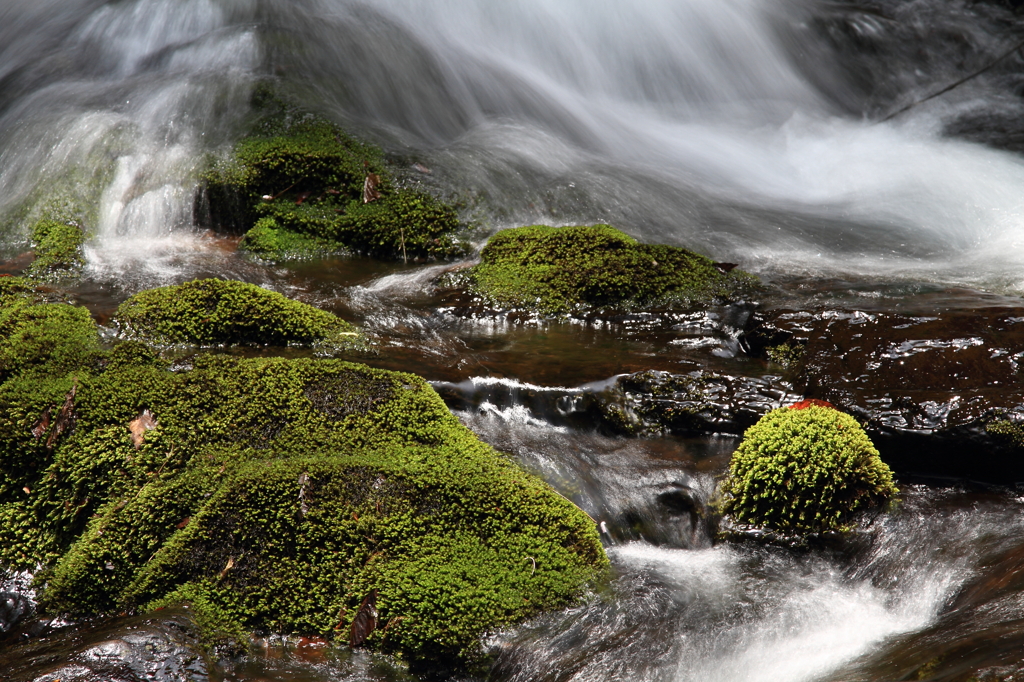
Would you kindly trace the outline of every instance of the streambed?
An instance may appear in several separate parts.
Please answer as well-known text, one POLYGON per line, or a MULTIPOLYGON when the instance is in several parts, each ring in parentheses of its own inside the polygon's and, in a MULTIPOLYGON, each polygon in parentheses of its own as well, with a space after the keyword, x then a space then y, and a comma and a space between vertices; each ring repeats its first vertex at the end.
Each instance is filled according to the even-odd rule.
MULTIPOLYGON (((356 359, 384 368, 413 371, 449 390, 449 405, 481 438, 508 452, 604 523, 614 580, 582 605, 491 637, 494 680, 760 680, 1019 679, 1024 658, 1020 477, 1001 466, 955 470, 928 466, 929 445, 894 441, 903 490, 902 506, 842 543, 797 550, 748 543, 715 545, 713 521, 701 514, 746 419, 805 392, 797 373, 751 352, 742 342, 759 315, 798 311, 812 315, 983 319, 1024 305, 1024 164, 1019 156, 1020 60, 1015 56, 952 92, 882 124, 879 119, 991 61, 1024 35, 1020 20, 1007 6, 926 1, 863 4, 758 0, 661 0, 626 6, 611 1, 486 2, 166 0, 13 2, 0 9, 0 238, 7 273, 26 266, 23 217, 53 190, 95 206, 85 274, 67 292, 105 322, 119 302, 143 288, 208 276, 249 280, 332 311, 366 328, 376 352, 356 359), (643 239, 687 246, 760 275, 769 289, 757 302, 690 315, 633 315, 604 320, 551 321, 473 314, 430 284, 447 264, 394 265, 360 258, 313 260, 270 267, 237 254, 237 236, 211 233, 192 212, 203 155, 230 143, 243 127, 254 82, 271 76, 307 105, 385 146, 411 183, 464 199, 479 242, 499 228, 517 225, 609 222, 643 239), (730 426, 703 432, 624 437, 572 408, 578 397, 606 392, 619 376, 652 370, 679 375, 702 371, 769 385, 730 426)), ((0 643, 0 662, 14 679, 384 680, 409 678, 396 662, 300 640, 269 641, 265 650, 233 662, 190 659, 169 615, 149 625, 133 619, 68 625, 19 647, 19 631, 0 643), (148 652, 133 669, 133 645, 148 652)), ((958 353, 939 327, 928 338, 905 333, 908 357, 927 347, 958 353)), ((1013 339, 980 337, 989 359, 1016 354, 1013 339)), ((968 464, 990 460, 994 452, 966 437, 961 448, 968 464)), ((915 402, 943 404, 959 389, 951 380, 915 402)), ((1012 398, 1020 380, 1014 367, 1006 390, 987 385, 990 395, 1012 398)), ((897 395, 907 387, 899 377, 877 391, 897 395)), ((828 376, 839 383, 848 365, 838 362, 828 376)), ((984 384, 984 366, 964 369, 984 384)))

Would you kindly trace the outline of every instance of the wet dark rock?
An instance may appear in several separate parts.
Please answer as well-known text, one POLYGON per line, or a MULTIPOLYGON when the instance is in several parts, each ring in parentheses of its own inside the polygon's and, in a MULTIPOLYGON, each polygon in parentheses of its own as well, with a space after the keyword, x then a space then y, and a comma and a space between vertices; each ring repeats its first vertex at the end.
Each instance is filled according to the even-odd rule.
POLYGON ((886 462, 899 472, 928 476, 961 478, 1008 485, 1024 479, 1024 458, 1020 457, 1021 440, 1013 436, 1014 426, 1024 423, 1024 389, 1019 368, 1024 356, 1024 308, 1001 308, 941 311, 928 315, 854 311, 777 311, 756 314, 740 342, 751 355, 764 357, 770 348, 783 344, 800 345, 806 350, 794 376, 794 386, 807 396, 828 401, 861 419, 886 462))
POLYGON ((598 430, 607 434, 651 437, 662 435, 690 436, 715 433, 740 435, 768 411, 800 399, 789 384, 777 376, 743 377, 700 370, 684 374, 650 370, 621 376, 578 388, 554 388, 535 386, 500 380, 465 381, 457 384, 439 382, 432 385, 454 411, 497 411, 525 408, 532 417, 553 425, 586 430, 598 425, 598 430))
POLYGON ((153 615, 122 618, 83 625, 70 626, 41 637, 0 649, 0 667, 8 682, 206 682, 208 666, 195 637, 191 617, 184 611, 168 611, 153 615))
POLYGON ((0 591, 0 634, 4 634, 10 631, 34 612, 34 608, 31 601, 25 596, 16 592, 0 591))

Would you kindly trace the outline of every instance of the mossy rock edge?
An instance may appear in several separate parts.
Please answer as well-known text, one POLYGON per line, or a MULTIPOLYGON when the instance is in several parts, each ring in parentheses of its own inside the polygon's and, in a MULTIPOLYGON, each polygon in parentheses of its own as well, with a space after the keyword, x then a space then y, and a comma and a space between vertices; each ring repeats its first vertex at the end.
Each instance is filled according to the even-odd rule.
POLYGON ((759 290, 760 286, 755 277, 737 270, 722 272, 711 259, 678 247, 643 244, 610 225, 555 227, 535 225, 504 230, 494 235, 481 252, 479 264, 453 276, 455 286, 464 285, 487 306, 499 310, 523 309, 549 315, 565 315, 603 309, 634 309, 656 307, 692 307, 722 300, 739 300, 759 290))
POLYGON ((890 469, 881 459, 870 439, 854 418, 830 407, 810 404, 777 409, 767 414, 745 432, 743 441, 732 456, 729 472, 720 489, 720 509, 737 523, 787 534, 819 533, 849 530, 857 514, 867 509, 879 506, 897 494, 890 469))
POLYGON ((465 230, 454 207, 422 190, 399 183, 379 147, 356 139, 323 117, 287 104, 267 86, 260 86, 252 99, 256 119, 249 134, 239 141, 228 154, 212 159, 203 179, 198 205, 216 228, 245 234, 239 248, 266 260, 277 261, 350 251, 383 259, 444 259, 464 255, 468 248, 457 236, 465 230))
POLYGON ((464 666, 482 661, 481 634, 575 602, 608 568, 593 521, 546 484, 482 442, 458 421, 421 377, 337 360, 195 356, 191 370, 170 371, 151 348, 138 341, 126 342, 112 352, 101 349, 97 327, 83 308, 37 301, 25 282, 0 282, 5 314, 1 351, 20 362, 4 365, 0 386, 0 570, 36 569, 42 612, 80 617, 188 603, 211 646, 245 642, 249 632, 284 632, 325 636, 345 642, 364 596, 376 589, 379 620, 366 645, 404 658, 418 668, 464 666))
POLYGON ((357 328, 332 314, 253 284, 233 280, 207 279, 191 281, 178 285, 146 290, 133 296, 120 305, 112 320, 122 337, 160 344, 186 344, 204 346, 231 345, 332 345, 340 349, 359 346, 362 338, 357 328))

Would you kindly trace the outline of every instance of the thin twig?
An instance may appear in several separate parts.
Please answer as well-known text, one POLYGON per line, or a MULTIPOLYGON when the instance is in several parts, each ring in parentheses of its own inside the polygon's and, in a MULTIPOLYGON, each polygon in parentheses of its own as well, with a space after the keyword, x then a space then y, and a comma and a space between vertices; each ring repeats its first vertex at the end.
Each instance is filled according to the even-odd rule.
POLYGON ((1024 47, 1024 40, 1013 47, 982 68, 923 98, 913 102, 893 112, 878 121, 885 122, 923 103, 935 98, 952 90, 966 82, 984 73, 992 68, 1005 59, 1024 47))

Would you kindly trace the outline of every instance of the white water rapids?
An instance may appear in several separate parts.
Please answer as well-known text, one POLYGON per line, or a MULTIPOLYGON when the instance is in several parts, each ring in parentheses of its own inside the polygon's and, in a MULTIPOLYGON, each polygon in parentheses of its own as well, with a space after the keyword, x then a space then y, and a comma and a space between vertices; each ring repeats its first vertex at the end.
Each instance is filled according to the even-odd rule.
MULTIPOLYGON (((67 200, 84 207, 94 239, 88 254, 95 275, 114 278, 132 262, 168 278, 179 259, 204 246, 192 217, 192 199, 205 153, 227 145, 242 127, 252 82, 268 75, 320 110, 430 164, 440 184, 468 195, 492 229, 527 222, 612 222, 641 237, 690 246, 761 272, 864 275, 917 278, 1021 289, 1024 230, 1024 166, 1015 154, 940 136, 942 116, 992 107, 1007 98, 981 79, 884 124, 836 106, 836 91, 856 99, 856 88, 828 66, 825 39, 812 30, 817 5, 777 0, 653 0, 642 3, 591 1, 379 0, 370 4, 344 1, 150 0, 51 2, 8 1, 0 10, 0 215, 10 242, 46 205, 67 200)), ((974 43, 980 62, 1011 40, 983 32, 986 21, 955 7, 932 21, 974 43)), ((965 65, 938 63, 921 81, 884 105, 891 109, 961 75, 965 65)), ((862 38, 899 43, 892 19, 852 11, 848 26, 862 38)), ((907 61, 889 65, 896 72, 921 66, 907 61)))

